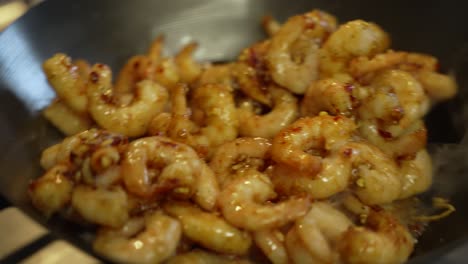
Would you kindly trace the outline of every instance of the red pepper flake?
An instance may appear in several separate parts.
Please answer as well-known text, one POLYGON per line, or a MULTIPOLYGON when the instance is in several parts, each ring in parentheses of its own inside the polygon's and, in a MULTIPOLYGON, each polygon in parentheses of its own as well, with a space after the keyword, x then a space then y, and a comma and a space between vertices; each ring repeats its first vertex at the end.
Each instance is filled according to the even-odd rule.
POLYGON ((353 84, 347 83, 346 83, 344 87, 346 91, 350 93, 354 90, 355 86, 353 84))
POLYGON ((300 126, 296 127, 292 127, 291 129, 291 132, 301 132, 302 131, 302 127, 298 127, 300 126))
POLYGON ((352 149, 350 148, 348 148, 344 150, 343 153, 346 157, 350 157, 352 154, 352 149))
POLYGON ((97 83, 99 80, 99 74, 97 72, 93 71, 90 74, 90 81, 94 83, 97 83))
POLYGON ((379 135, 383 137, 385 139, 392 139, 393 137, 393 135, 389 132, 379 129, 378 130, 379 135))

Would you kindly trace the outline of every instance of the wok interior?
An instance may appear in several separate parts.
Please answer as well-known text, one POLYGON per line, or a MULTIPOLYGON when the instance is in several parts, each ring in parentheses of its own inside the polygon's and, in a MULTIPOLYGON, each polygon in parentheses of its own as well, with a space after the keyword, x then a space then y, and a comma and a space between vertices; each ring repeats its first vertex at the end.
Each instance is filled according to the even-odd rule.
POLYGON ((299 1, 289 2, 278 0, 238 0, 234 1, 206 0, 197 1, 181 0, 171 2, 143 0, 137 2, 104 0, 100 1, 85 0, 73 2, 50 0, 34 9, 0 35, 0 148, 4 150, 0 164, 0 191, 7 199, 53 231, 57 235, 68 239, 90 252, 89 232, 77 225, 54 218, 47 221, 33 209, 27 196, 28 182, 42 173, 38 163, 41 150, 59 140, 62 136, 41 117, 39 111, 54 97, 41 70, 41 63, 56 52, 64 52, 75 58, 83 58, 93 62, 103 62, 117 69, 131 55, 143 52, 155 36, 162 33, 166 35, 168 53, 172 54, 188 41, 195 40, 201 45, 196 58, 206 61, 225 61, 236 57, 242 48, 264 37, 259 22, 263 14, 270 14, 282 21, 289 16, 318 7, 333 14, 342 22, 358 18, 376 22, 391 35, 393 49, 430 53, 440 59, 442 71, 452 72, 457 78, 461 90, 457 98, 434 108, 427 118, 429 134, 429 148, 434 158, 435 180, 432 190, 422 198, 439 195, 450 199, 457 209, 456 213, 438 222, 432 223, 417 245, 414 262, 421 261, 445 250, 468 236, 468 227, 465 223, 468 213, 464 192, 468 185, 468 140, 465 136, 465 126, 468 116, 468 47, 467 41, 468 33, 462 26, 468 22, 468 18, 463 12, 464 8, 445 1, 378 1, 367 0, 347 1, 299 1))

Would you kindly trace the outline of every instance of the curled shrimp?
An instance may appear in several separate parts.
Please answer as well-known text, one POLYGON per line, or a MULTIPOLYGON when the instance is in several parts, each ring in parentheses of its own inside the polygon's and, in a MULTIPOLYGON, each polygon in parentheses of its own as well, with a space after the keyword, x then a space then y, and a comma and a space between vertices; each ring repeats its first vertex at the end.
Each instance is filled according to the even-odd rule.
POLYGON ((260 230, 253 233, 254 240, 256 245, 257 245, 273 264, 285 264, 289 263, 288 255, 284 243, 284 235, 279 230, 273 229, 275 230, 260 230))
POLYGON ((97 162, 102 163, 99 169, 95 167, 92 169, 97 169, 96 172, 101 172, 120 162, 120 154, 125 151, 128 143, 128 139, 122 135, 103 130, 94 129, 90 129, 64 139, 63 141, 48 148, 43 151, 40 162, 42 167, 47 170, 57 164, 64 164, 75 170, 83 166, 84 161, 91 158, 96 152, 100 152, 105 155, 95 156, 95 163, 97 162))
POLYGON ((79 185, 74 188, 71 201, 72 208, 76 210, 86 221, 105 226, 119 228, 128 220, 128 201, 126 192, 119 187, 110 189, 98 188, 83 185, 79 185))
POLYGON ((187 253, 181 254, 169 259, 167 263, 170 264, 249 264, 253 262, 237 257, 220 255, 198 249, 196 249, 187 253))
POLYGON ((400 199, 407 198, 425 191, 431 186, 432 182, 432 164, 431 159, 429 155, 426 150, 418 151, 413 159, 405 160, 400 161, 401 174, 403 178, 402 182, 402 190, 400 195, 400 199))
POLYGON ((274 81, 294 93, 303 94, 310 83, 316 79, 318 74, 318 44, 312 39, 304 37, 303 33, 307 28, 307 19, 303 16, 296 16, 289 19, 278 31, 271 39, 270 47, 266 55, 266 61, 274 81), (293 49, 292 47, 299 47, 293 49))
POLYGON ((213 172, 197 155, 195 151, 187 145, 173 141, 167 138, 154 136, 143 138, 133 141, 129 146, 125 156, 122 162, 122 175, 125 186, 129 192, 138 196, 145 198, 153 197, 159 194, 177 190, 187 192, 187 196, 191 197, 203 208, 209 210, 213 210, 219 191, 218 184, 213 172))
POLYGON ((182 49, 175 57, 175 63, 178 69, 178 74, 180 77, 180 81, 187 83, 191 83, 195 81, 200 75, 202 70, 200 65, 194 61, 192 55, 195 51, 199 44, 195 43, 190 43, 185 46, 182 49))
POLYGON ((67 176, 70 170, 66 165, 55 165, 47 171, 44 175, 30 183, 29 186, 28 192, 32 202, 35 207, 48 217, 67 206, 71 200, 73 188, 73 183, 67 176))
POLYGON ((413 249, 414 245, 414 240, 408 230, 394 217, 383 211, 370 211, 366 221, 365 226, 354 226, 349 228, 342 236, 338 243, 338 251, 340 252, 341 260, 346 263, 403 263, 407 260, 413 249))
POLYGON ((232 75, 240 90, 249 97, 266 105, 271 105, 271 97, 268 92, 271 81, 271 77, 268 68, 266 60, 266 55, 270 46, 270 41, 264 41, 255 44, 247 49, 243 50, 237 62, 232 65, 232 75))
POLYGON ((402 180, 396 165, 391 157, 386 155, 375 146, 363 142, 346 144, 345 148, 350 152, 350 160, 352 168, 352 175, 351 179, 352 183, 351 188, 360 200, 366 204, 370 205, 377 204, 383 204, 392 202, 400 197, 402 185, 402 180))
POLYGON ((321 78, 328 77, 332 77, 337 74, 347 72, 347 65, 350 60, 356 57, 363 56, 372 56, 387 49, 390 43, 388 35, 378 25, 361 20, 353 20, 342 25, 334 32, 333 32, 325 42, 321 50, 320 71, 321 78))
POLYGON ((270 140, 262 138, 238 138, 234 140, 223 144, 216 150, 210 162, 210 166, 216 175, 221 186, 224 186, 239 175, 244 173, 249 170, 254 169, 261 171, 265 166, 265 160, 269 158, 270 154, 271 143, 270 140))
POLYGON ((454 97, 458 91, 458 87, 455 79, 452 75, 447 75, 431 71, 419 71, 416 75, 417 80, 421 83, 428 95, 433 101, 437 102, 447 100, 454 97))
POLYGON ((429 100, 419 82, 409 73, 399 70, 391 70, 379 74, 373 81, 371 85, 372 94, 361 107, 360 112, 360 118, 365 120, 376 119, 380 122, 384 121, 386 125, 383 129, 395 136, 397 136, 409 126, 424 116, 428 111, 430 105, 429 100))
POLYGON ((124 134, 128 136, 141 136, 147 131, 147 127, 153 117, 162 110, 168 97, 167 90, 163 87, 151 81, 147 80, 138 83, 135 92, 135 96, 130 104, 125 106, 119 106, 112 103, 112 96, 111 71, 106 65, 98 64, 92 67, 88 88, 89 111, 94 120, 102 127, 108 130, 124 134))
POLYGON ((419 71, 433 71, 437 70, 437 59, 431 56, 423 54, 403 52, 396 52, 392 50, 372 56, 360 56, 351 60, 348 66, 348 71, 353 77, 361 82, 369 83, 375 75, 385 70, 398 69, 410 72, 419 71))
POLYGON ((425 148, 427 141, 427 130, 422 119, 414 123, 410 126, 398 136, 394 136, 390 133, 380 128, 376 122, 367 122, 363 121, 359 122, 359 130, 361 135, 373 144, 377 146, 388 155, 397 158, 412 156, 419 151, 425 148))
POLYGON ((272 146, 272 158, 278 163, 273 167, 272 176, 272 181, 275 186, 275 190, 282 194, 289 194, 306 193, 317 199, 327 198, 346 189, 349 181, 351 169, 351 164, 349 160, 349 151, 341 146, 351 139, 350 138, 355 129, 355 125, 352 120, 341 116, 332 117, 326 114, 324 114, 314 117, 300 119, 282 131, 274 138, 272 146))
POLYGON ((312 175, 316 175, 321 169, 322 165, 320 153, 333 151, 349 140, 356 127, 353 121, 345 117, 339 116, 333 117, 325 113, 315 117, 308 117, 299 119, 289 126, 284 129, 274 137, 272 147, 272 159, 279 163, 287 165, 296 170, 312 175))
POLYGON ((239 132, 240 136, 255 137, 272 138, 281 130, 293 122, 298 117, 298 110, 297 99, 287 91, 278 87, 269 87, 269 94, 271 94, 272 102, 272 109, 269 113, 262 115, 256 115, 251 104, 242 104, 238 110, 239 124, 239 132))
POLYGON ((192 102, 193 107, 188 109, 186 95, 187 91, 185 86, 181 85, 177 86, 174 90, 172 101, 172 117, 165 119, 158 116, 156 122, 152 122, 151 133, 164 134, 177 141, 183 142, 193 147, 200 156, 209 158, 212 154, 212 150, 227 141, 235 139, 238 133, 238 123, 233 96, 226 86, 219 84, 209 84, 195 88, 193 92, 192 102), (164 129, 167 131, 160 131, 164 129))
POLYGON ((221 211, 227 221, 237 227, 252 231, 263 229, 271 229, 279 227, 288 223, 303 215, 307 212, 310 203, 309 199, 292 197, 287 200, 274 204, 267 204, 269 200, 276 198, 276 193, 274 192, 272 184, 267 176, 255 170, 251 170, 247 172, 243 176, 233 180, 222 190, 218 200, 221 211))
POLYGON ((79 67, 82 63, 78 64, 74 64, 69 57, 64 54, 58 53, 44 62, 43 68, 49 82, 57 94, 70 109, 80 114, 87 113, 88 100, 86 94, 87 78, 82 74, 86 74, 86 70, 80 70, 83 66, 79 67))
POLYGON ((223 64, 207 65, 202 71, 199 78, 196 83, 196 86, 202 86, 208 84, 220 84, 224 85, 229 88, 230 91, 234 90, 234 79, 232 75, 232 70, 234 63, 227 63, 223 64))
POLYGON ((99 253, 119 263, 162 263, 173 255, 174 255, 182 233, 182 229, 179 221, 160 212, 153 212, 147 214, 143 217, 129 219, 122 227, 116 229, 110 228, 101 228, 98 233, 93 243, 93 248, 99 253))
POLYGON ((341 115, 349 117, 353 116, 356 109, 359 104, 358 97, 355 95, 357 87, 353 84, 341 82, 334 79, 322 79, 311 84, 308 88, 300 104, 300 108, 302 116, 314 116, 318 114, 322 111, 325 111, 333 115, 341 115))
POLYGON ((350 219, 344 214, 325 202, 314 202, 309 212, 303 217, 297 220, 292 229, 287 233, 285 243, 289 255, 292 263, 335 263, 339 261, 339 256, 336 251, 336 246, 342 235, 347 229, 353 225, 350 219))
POLYGON ((176 218, 181 222, 184 236, 207 249, 209 249, 219 253, 239 255, 245 255, 248 251, 252 243, 252 239, 249 233, 238 229, 226 222, 223 218, 218 216, 213 213, 207 213, 190 204, 186 203, 169 202, 164 205, 164 210, 170 215, 176 218))

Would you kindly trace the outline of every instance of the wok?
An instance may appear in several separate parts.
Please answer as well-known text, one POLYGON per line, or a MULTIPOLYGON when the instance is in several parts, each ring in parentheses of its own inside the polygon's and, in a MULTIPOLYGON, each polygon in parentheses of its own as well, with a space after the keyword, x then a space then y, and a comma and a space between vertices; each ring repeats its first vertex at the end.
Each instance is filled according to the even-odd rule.
POLYGON ((435 180, 433 187, 426 196, 438 195, 449 198, 458 210, 453 215, 431 225, 419 241, 411 263, 425 263, 435 259, 466 240, 468 233, 466 222, 468 211, 468 196, 464 195, 468 187, 468 138, 465 133, 468 116, 468 26, 468 16, 464 13, 468 4, 454 1, 433 1, 315 0, 286 1, 274 0, 179 0, 165 1, 143 0, 135 1, 95 0, 66 1, 62 0, 49 0, 34 8, 0 35, 0 149, 4 150, 0 158, 0 192, 6 199, 52 231, 55 236, 66 239, 90 253, 89 230, 54 217, 48 221, 32 208, 26 192, 29 181, 42 173, 38 163, 41 150, 61 139, 61 135, 41 117, 40 111, 54 96, 41 69, 42 62, 56 52, 64 52, 75 58, 83 58, 93 62, 108 63, 116 71, 130 55, 144 52, 153 38, 163 32, 166 36, 168 53, 173 53, 190 40, 200 42, 200 48, 196 55, 199 60, 225 61, 236 57, 242 48, 264 37, 259 22, 262 15, 269 13, 282 20, 291 15, 304 12, 313 8, 319 8, 336 15, 341 22, 359 18, 376 22, 391 34, 394 49, 430 53, 439 58, 442 71, 454 73, 460 86, 460 94, 453 100, 435 107, 427 118, 429 133, 429 148, 434 158, 435 180))

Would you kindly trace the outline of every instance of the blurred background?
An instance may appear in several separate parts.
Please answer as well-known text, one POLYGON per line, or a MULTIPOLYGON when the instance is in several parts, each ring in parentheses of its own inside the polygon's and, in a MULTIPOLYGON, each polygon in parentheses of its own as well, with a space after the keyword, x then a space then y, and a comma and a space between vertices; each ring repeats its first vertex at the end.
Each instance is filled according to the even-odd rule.
POLYGON ((10 24, 22 15, 32 6, 37 4, 44 0, 25 0, 19 1, 21 0, 0 0, 0 32, 4 29, 10 24))

